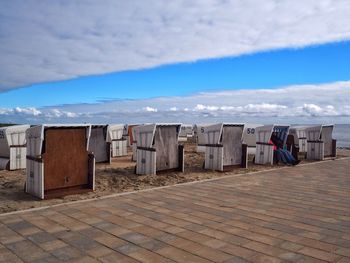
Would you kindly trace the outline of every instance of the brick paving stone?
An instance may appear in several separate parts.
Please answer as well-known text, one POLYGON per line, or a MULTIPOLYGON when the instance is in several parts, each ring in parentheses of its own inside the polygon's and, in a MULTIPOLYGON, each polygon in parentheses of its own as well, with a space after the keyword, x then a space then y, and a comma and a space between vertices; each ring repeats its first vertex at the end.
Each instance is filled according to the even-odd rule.
POLYGON ((115 248, 115 250, 123 254, 127 255, 136 251, 142 248, 140 248, 140 247, 131 243, 127 243, 125 244, 124 244, 115 248))
POLYGON ((171 227, 167 227, 166 230, 168 233, 176 234, 184 231, 185 230, 181 228, 176 226, 169 226, 171 227))
POLYGON ((349 257, 350 259, 350 249, 344 248, 339 248, 337 249, 333 252, 339 255, 343 255, 341 256, 349 257))
POLYGON ((244 248, 243 247, 231 244, 227 244, 227 245, 220 247, 220 251, 223 251, 233 256, 239 257, 247 260, 258 253, 254 251, 244 248))
POLYGON ((86 250, 86 253, 91 256, 95 258, 98 258, 112 253, 113 251, 113 250, 105 246, 101 245, 96 245, 96 246, 88 250, 86 250))
POLYGON ((187 224, 186 229, 198 232, 199 231, 206 229, 206 227, 202 225, 196 224, 191 224, 189 225, 188 226, 187 224))
POLYGON ((9 215, 5 217, 0 217, 0 226, 1 224, 1 223, 7 225, 5 224, 9 224, 17 222, 24 220, 17 215, 9 215))
POLYGON ((1 248, 0 251, 0 262, 21 262, 23 261, 12 252, 9 250, 5 248, 1 248))
POLYGON ((137 233, 133 232, 131 232, 120 236, 120 238, 121 238, 135 244, 138 244, 149 241, 150 239, 150 238, 142 234, 137 233))
POLYGON ((261 254, 260 254, 258 255, 257 255, 251 258, 250 261, 257 263, 280 263, 284 261, 278 258, 265 255, 261 254))
POLYGON ((231 257, 232 256, 227 253, 204 246, 194 242, 188 241, 190 242, 182 242, 178 244, 178 247, 188 252, 209 260, 212 261, 221 262, 231 258, 231 257))
POLYGON ((79 249, 83 251, 92 249, 98 246, 98 242, 97 242, 94 240, 87 238, 86 238, 82 236, 83 237, 80 237, 66 242, 68 243, 79 249))
POLYGON ((66 261, 76 259, 82 257, 82 253, 77 249, 71 246, 64 246, 66 247, 59 248, 52 251, 50 253, 62 261, 66 261))
POLYGON ((41 258, 36 260, 28 261, 28 263, 56 263, 60 262, 60 260, 53 256, 46 256, 48 257, 41 258))
POLYGON ((133 258, 142 262, 149 263, 161 263, 165 261, 167 259, 155 253, 147 250, 145 249, 139 249, 129 254, 129 256, 133 258))
POLYGON ((156 251, 160 254, 164 256, 177 262, 182 262, 205 263, 209 263, 210 261, 192 254, 177 248, 169 246, 168 246, 156 251))
POLYGON ((106 233, 102 236, 100 236, 96 238, 94 238, 94 240, 101 244, 105 245, 107 247, 112 248, 112 249, 120 246, 123 245, 127 244, 127 242, 119 238, 109 234, 106 233))
POLYGON ((238 257, 232 257, 229 259, 222 262, 225 263, 248 263, 251 262, 238 257))
POLYGON ((148 226, 142 225, 144 226, 140 226, 133 228, 132 229, 132 230, 142 234, 146 235, 150 237, 154 237, 159 236, 165 233, 166 232, 156 229, 152 228, 148 226))
POLYGON ((41 259, 46 257, 50 255, 47 253, 42 249, 31 242, 26 240, 21 241, 12 243, 6 245, 6 247, 23 260, 27 261, 31 261, 41 259))
POLYGON ((32 227, 23 229, 17 231, 18 233, 24 236, 27 236, 35 234, 41 232, 42 230, 36 227, 32 227))
POLYGON ((283 254, 287 253, 287 251, 282 249, 261 243, 254 241, 248 243, 243 245, 246 248, 262 253, 272 256, 277 257, 283 254))
POLYGON ((285 241, 278 245, 278 247, 279 247, 286 250, 296 252, 302 248, 304 246, 302 245, 288 241, 285 241))
POLYGON ((31 224, 44 231, 51 233, 53 233, 61 231, 68 229, 67 228, 45 217, 38 215, 32 216, 24 214, 24 215, 21 216, 23 217, 31 224))
POLYGON ((126 234, 133 232, 132 231, 123 227, 117 226, 114 227, 109 229, 108 228, 108 232, 114 235, 119 236, 126 234))
POLYGON ((67 246, 67 244, 60 240, 54 240, 50 241, 38 244, 38 245, 46 251, 50 251, 61 248, 67 246))
POLYGON ((81 234, 90 238, 96 238, 104 235, 105 232, 101 230, 94 227, 88 227, 90 228, 86 228, 82 230, 79 230, 79 234, 80 232, 81 234))
POLYGON ((159 235, 158 234, 157 239, 159 239, 159 240, 167 243, 169 242, 177 239, 177 236, 171 234, 165 233, 163 233, 159 235))
POLYGON ((192 241, 194 241, 198 243, 202 244, 210 240, 212 240, 212 238, 208 236, 198 233, 191 231, 182 231, 184 232, 177 233, 177 236, 188 239, 192 241))
POLYGON ((38 232, 32 235, 25 237, 33 242, 38 244, 52 241, 56 240, 55 236, 54 236, 49 233, 45 232, 41 231, 43 232, 38 232))
POLYGON ((24 237, 18 234, 14 231, 7 227, 3 225, 1 226, 0 227, 0 243, 4 244, 8 244, 13 242, 17 242, 25 239, 24 238, 24 237))
POLYGON ((92 257, 86 256, 84 257, 83 257, 76 259, 70 260, 67 262, 72 263, 99 263, 100 261, 92 257))
POLYGON ((18 231, 23 229, 32 228, 35 226, 30 223, 24 220, 22 220, 14 223, 7 224, 7 227, 17 232, 18 231))
POLYGON ((99 258, 100 261, 106 263, 117 263, 115 262, 122 263, 133 263, 140 262, 136 260, 122 254, 117 252, 114 252, 110 254, 99 258))
POLYGON ((166 246, 166 243, 156 240, 152 239, 151 240, 138 244, 142 247, 152 251, 156 251, 166 246))
POLYGON ((303 254, 309 256, 322 260, 330 262, 334 262, 340 259, 341 257, 341 256, 334 254, 329 253, 324 251, 312 248, 305 247, 298 251, 298 252, 303 254))
POLYGON ((224 242, 220 240, 216 239, 210 239, 206 241, 203 244, 209 247, 216 249, 220 248, 228 244, 226 243, 228 242, 224 242))
POLYGON ((344 257, 338 261, 336 262, 339 263, 349 263, 350 261, 350 257, 344 257))

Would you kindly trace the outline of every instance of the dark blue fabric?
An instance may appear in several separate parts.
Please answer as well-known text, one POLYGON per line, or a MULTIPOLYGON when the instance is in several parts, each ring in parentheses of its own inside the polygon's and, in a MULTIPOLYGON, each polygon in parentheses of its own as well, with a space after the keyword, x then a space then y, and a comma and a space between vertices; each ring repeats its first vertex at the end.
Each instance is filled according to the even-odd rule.
POLYGON ((288 133, 289 127, 281 126, 274 126, 273 132, 275 139, 277 139, 279 141, 278 145, 282 145, 283 146, 278 148, 284 148, 284 146, 286 139, 288 135, 288 133))
POLYGON ((293 164, 297 161, 295 159, 289 151, 282 149, 277 149, 279 150, 275 150, 276 158, 278 162, 281 162, 285 164, 293 164))

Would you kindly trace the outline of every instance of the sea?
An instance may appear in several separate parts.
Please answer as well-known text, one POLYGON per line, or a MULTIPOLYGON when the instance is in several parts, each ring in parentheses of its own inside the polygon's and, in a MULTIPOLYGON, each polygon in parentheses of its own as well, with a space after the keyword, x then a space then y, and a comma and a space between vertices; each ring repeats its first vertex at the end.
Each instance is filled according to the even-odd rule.
POLYGON ((350 124, 336 124, 334 129, 333 132, 333 138, 337 140, 337 147, 343 147, 350 148, 350 124))

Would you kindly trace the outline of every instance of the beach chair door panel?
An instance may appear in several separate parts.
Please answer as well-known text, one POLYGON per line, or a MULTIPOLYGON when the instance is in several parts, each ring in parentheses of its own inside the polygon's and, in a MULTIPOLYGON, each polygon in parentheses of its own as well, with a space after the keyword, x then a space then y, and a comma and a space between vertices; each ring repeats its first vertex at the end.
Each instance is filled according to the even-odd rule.
POLYGON ((242 138, 243 126, 224 126, 223 128, 222 141, 223 146, 224 144, 223 151, 223 164, 224 166, 229 165, 237 165, 241 164, 242 154, 242 138))
POLYGON ((273 164, 273 147, 272 145, 262 144, 257 144, 256 147, 255 163, 258 164, 273 164))
POLYGON ((89 151, 93 152, 95 157, 96 162, 104 162, 108 161, 108 157, 106 137, 106 132, 104 128, 98 127, 96 128, 92 128, 89 143, 89 151))
POLYGON ((49 129, 45 131, 45 153, 43 154, 44 164, 44 181, 45 191, 76 186, 88 185, 88 155, 86 149, 86 132, 85 128, 81 128, 77 129, 49 129))
POLYGON ((333 126, 324 126, 326 127, 322 127, 322 132, 321 139, 324 143, 324 156, 327 157, 332 156, 332 138, 333 126))
POLYGON ((177 168, 179 167, 178 139, 176 126, 158 126, 155 133, 155 148, 157 153, 156 160, 156 166, 157 171, 159 171, 177 168))
POLYGON ((221 146, 206 146, 205 151, 205 169, 220 171, 223 171, 223 147, 221 146))
POLYGON ((307 152, 307 139, 305 138, 301 139, 299 139, 299 152, 307 152))
POLYGON ((307 145, 307 159, 310 160, 323 160, 324 158, 324 143, 322 142, 308 142, 307 145))
POLYGON ((137 149, 136 153, 137 157, 136 174, 141 175, 156 175, 156 153, 154 150, 138 149, 137 149))

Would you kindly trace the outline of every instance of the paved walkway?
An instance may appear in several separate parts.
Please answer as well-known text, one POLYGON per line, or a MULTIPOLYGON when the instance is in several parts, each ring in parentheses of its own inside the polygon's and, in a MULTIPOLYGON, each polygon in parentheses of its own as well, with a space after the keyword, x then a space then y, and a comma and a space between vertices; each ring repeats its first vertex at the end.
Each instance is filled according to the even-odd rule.
POLYGON ((29 211, 13 215, 0 216, 0 262, 55 262, 65 260, 71 262, 310 262, 350 262, 350 158, 302 166, 227 178, 136 193, 105 199, 59 206, 37 211, 29 211))

